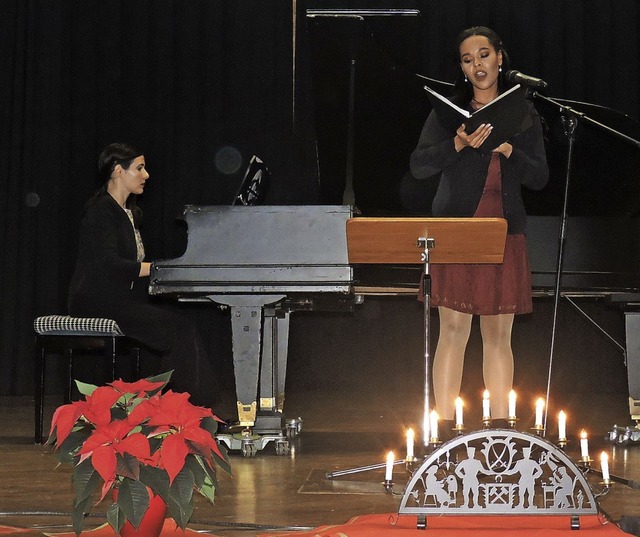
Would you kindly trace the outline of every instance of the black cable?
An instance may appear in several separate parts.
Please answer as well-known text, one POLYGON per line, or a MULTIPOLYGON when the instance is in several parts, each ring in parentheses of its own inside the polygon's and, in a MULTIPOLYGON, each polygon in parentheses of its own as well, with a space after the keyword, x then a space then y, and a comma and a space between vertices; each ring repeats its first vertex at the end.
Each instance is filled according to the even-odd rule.
MULTIPOLYGON (((269 525, 265 524, 224 522, 218 521, 190 520, 189 523, 194 524, 213 527, 222 527, 242 530, 279 531, 306 531, 314 529, 314 526, 269 525)), ((65 512, 43 511, 1 511, 0 517, 17 516, 51 516, 72 517, 71 513, 65 512)), ((106 515, 101 514, 87 513, 84 518, 106 518, 106 515)))

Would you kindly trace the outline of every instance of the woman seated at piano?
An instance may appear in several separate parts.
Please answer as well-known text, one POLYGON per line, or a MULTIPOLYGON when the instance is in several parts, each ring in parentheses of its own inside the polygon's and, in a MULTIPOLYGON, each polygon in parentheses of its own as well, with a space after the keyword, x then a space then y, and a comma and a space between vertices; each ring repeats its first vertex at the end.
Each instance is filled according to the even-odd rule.
MULTIPOLYGON (((541 123, 533 107, 528 103, 531 120, 528 128, 493 148, 482 147, 493 130, 490 124, 481 124, 474 132, 466 133, 463 124, 452 131, 444 127, 434 110, 428 116, 410 161, 412 174, 417 178, 430 178, 439 182, 432 209, 435 217, 499 217, 507 219, 508 229, 503 263, 487 265, 432 265, 431 305, 438 308, 440 324, 438 343, 435 351, 432 376, 436 408, 440 419, 453 420, 455 401, 461 387, 465 351, 470 334, 473 315, 479 315, 483 347, 483 373, 485 388, 490 392, 493 418, 507 418, 509 392, 513 384, 514 364, 511 337, 514 315, 532 312, 531 280, 525 233, 526 216, 521 191, 522 186, 535 190, 543 188, 549 179, 541 123)), ((500 38, 491 28, 474 27, 460 32, 456 44, 455 55, 458 72, 452 101, 471 112, 481 109, 510 87, 504 75, 509 68, 509 58, 500 38)))
POLYGON ((101 186, 87 203, 80 230, 77 261, 70 285, 68 300, 69 314, 73 316, 109 318, 115 320, 122 331, 161 358, 161 364, 153 374, 174 370, 171 385, 175 391, 188 391, 196 404, 209 405, 215 395, 213 369, 195 325, 178 313, 151 303, 147 291, 151 263, 145 260, 145 252, 139 229, 142 213, 136 202, 137 195, 142 194, 149 176, 143 154, 128 144, 115 143, 106 147, 99 157, 98 167, 101 186))

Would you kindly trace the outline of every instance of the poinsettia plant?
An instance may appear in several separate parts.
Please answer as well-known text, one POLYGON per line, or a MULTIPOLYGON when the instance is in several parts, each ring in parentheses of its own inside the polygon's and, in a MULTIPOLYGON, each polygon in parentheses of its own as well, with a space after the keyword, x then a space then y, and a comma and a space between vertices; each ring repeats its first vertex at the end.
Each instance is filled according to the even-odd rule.
POLYGON ((54 446, 60 462, 72 464, 75 495, 72 512, 73 529, 78 535, 82 532, 84 516, 99 494, 98 504, 109 495, 114 499, 107 512, 107 520, 118 534, 127 520, 137 529, 148 508, 151 496, 160 496, 167 506, 167 513, 183 530, 191 517, 194 506, 194 490, 213 503, 217 486, 216 467, 231 472, 226 450, 215 439, 219 418, 209 409, 191 404, 188 393, 162 392, 172 376, 170 372, 131 383, 118 380, 101 387, 75 381, 84 400, 60 406, 55 411, 47 444, 54 446))

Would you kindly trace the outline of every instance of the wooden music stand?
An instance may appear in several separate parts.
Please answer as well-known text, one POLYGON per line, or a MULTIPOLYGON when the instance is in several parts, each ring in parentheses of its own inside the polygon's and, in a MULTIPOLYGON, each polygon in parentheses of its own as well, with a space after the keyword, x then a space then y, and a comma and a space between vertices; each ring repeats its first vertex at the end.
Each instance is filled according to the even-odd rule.
POLYGON ((423 286, 424 302, 424 397, 423 438, 425 447, 429 444, 430 439, 428 434, 430 369, 429 321, 430 315, 430 263, 502 263, 507 230, 506 220, 499 218, 388 218, 360 217, 347 220, 347 237, 348 259, 350 264, 424 264, 423 286))

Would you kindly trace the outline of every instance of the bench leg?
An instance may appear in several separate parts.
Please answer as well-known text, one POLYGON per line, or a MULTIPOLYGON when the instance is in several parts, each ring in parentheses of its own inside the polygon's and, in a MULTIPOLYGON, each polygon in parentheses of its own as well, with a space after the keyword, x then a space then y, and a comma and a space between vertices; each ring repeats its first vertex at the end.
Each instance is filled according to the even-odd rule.
POLYGON ((64 404, 68 404, 72 401, 73 387, 73 362, 74 358, 73 349, 67 348, 64 354, 67 360, 67 388, 66 393, 64 399, 64 404))
POLYGON ((42 444, 43 440, 44 402, 45 370, 46 365, 45 360, 45 349, 37 337, 36 342, 34 371, 35 375, 34 382, 35 407, 34 410, 35 414, 34 419, 35 423, 34 440, 36 444, 42 444))

